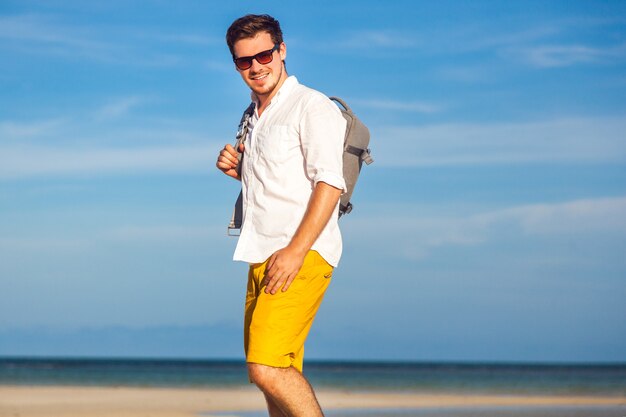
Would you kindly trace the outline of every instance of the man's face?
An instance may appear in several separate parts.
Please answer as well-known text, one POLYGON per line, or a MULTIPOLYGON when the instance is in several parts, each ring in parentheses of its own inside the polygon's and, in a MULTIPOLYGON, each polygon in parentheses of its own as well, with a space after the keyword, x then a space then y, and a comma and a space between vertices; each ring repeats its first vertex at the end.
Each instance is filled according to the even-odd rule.
MULTIPOLYGON (((286 58, 286 48, 283 42, 278 50, 273 52, 272 61, 267 64, 261 64, 255 59, 252 60, 252 66, 244 70, 237 69, 244 81, 257 96, 261 101, 272 98, 287 77, 282 61, 286 58)), ((260 52, 269 50, 274 47, 270 34, 266 32, 260 32, 256 37, 242 39, 236 42, 233 46, 233 50, 235 58, 254 56, 260 52)))

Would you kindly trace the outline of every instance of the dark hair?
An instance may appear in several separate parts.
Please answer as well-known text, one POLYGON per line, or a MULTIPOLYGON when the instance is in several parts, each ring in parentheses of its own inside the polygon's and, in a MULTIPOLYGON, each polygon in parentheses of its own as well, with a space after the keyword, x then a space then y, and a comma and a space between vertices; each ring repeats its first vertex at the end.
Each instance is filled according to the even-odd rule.
POLYGON ((271 16, 266 14, 259 15, 249 14, 235 20, 228 29, 226 35, 226 42, 234 59, 234 44, 241 39, 253 38, 261 32, 265 32, 269 33, 274 44, 279 44, 283 42, 283 37, 279 22, 271 16))

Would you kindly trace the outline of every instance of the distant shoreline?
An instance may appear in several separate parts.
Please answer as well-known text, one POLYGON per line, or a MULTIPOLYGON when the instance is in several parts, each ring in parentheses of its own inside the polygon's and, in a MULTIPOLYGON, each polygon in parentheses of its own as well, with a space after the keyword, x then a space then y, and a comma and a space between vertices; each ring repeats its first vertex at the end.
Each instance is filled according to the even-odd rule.
MULTIPOLYGON (((503 360, 494 361, 486 360, 403 360, 368 359, 311 359, 307 358, 306 363, 312 365, 333 365, 338 364, 342 365, 391 366, 451 366, 472 367, 483 366, 506 367, 619 367, 626 367, 626 362, 616 361, 547 361, 503 360)), ((81 361, 90 362, 136 362, 207 363, 222 363, 245 364, 245 359, 228 357, 222 358, 147 356, 110 356, 80 355, 0 355, 0 363, 8 361, 58 361, 77 362, 81 361)))
MULTIPOLYGON (((431 395, 450 394, 468 396, 498 395, 533 396, 626 396, 626 365, 583 365, 432 363, 371 362, 349 361, 305 361, 304 374, 317 389, 340 390, 355 392, 405 393, 431 395)), ((8 386, 87 387, 138 387, 200 389, 240 388, 249 386, 245 362, 241 360, 219 360, 215 359, 195 360, 153 359, 55 358, 0 358, 0 385, 8 386)))

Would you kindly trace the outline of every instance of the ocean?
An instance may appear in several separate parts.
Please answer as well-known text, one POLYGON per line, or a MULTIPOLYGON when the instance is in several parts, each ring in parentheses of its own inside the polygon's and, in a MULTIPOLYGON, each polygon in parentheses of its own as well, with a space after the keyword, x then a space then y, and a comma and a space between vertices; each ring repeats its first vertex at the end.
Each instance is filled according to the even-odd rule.
MULTIPOLYGON (((489 363, 368 362, 307 361, 304 368, 304 373, 315 388, 322 388, 367 391, 380 391, 434 393, 451 393, 521 395, 585 395, 626 396, 626 364, 521 364, 489 363)), ((232 387, 248 385, 245 362, 235 360, 112 359, 58 358, 0 358, 0 385, 136 386, 146 387, 232 387)))
MULTIPOLYGON (((404 392, 408 394, 522 395, 613 396, 623 398, 626 394, 626 364, 578 364, 574 365, 560 364, 449 363, 307 361, 303 371, 315 388, 365 392, 372 391, 404 392)), ((207 388, 232 388, 249 386, 245 362, 235 360, 112 359, 58 358, 5 358, 0 358, 0 385, 17 386, 87 386, 132 387, 207 388)), ((545 406, 425 407, 417 409, 379 409, 363 408, 326 410, 327 417, 603 417, 626 417, 626 404, 617 405, 545 406)), ((264 410, 222 414, 226 416, 261 417, 268 415, 264 410)), ((206 412, 198 416, 223 416, 206 412)))

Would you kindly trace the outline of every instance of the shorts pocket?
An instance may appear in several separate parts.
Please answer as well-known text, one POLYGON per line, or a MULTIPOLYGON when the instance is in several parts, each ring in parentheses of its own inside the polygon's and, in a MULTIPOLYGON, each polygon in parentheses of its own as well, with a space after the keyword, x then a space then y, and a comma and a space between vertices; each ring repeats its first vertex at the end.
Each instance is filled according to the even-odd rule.
POLYGON ((334 269, 331 265, 326 264, 324 265, 316 265, 310 266, 306 268, 302 268, 298 276, 298 279, 306 280, 309 279, 321 278, 330 279, 332 276, 334 269))

